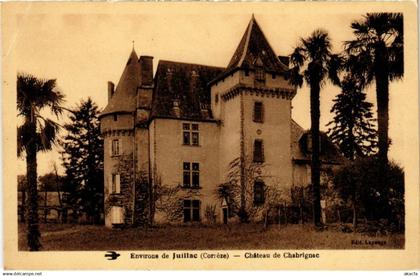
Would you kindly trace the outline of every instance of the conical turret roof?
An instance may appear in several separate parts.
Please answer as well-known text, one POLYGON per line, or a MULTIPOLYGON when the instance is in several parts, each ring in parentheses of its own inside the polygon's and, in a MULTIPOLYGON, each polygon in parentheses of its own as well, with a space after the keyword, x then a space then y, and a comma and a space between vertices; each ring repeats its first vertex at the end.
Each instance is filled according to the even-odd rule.
POLYGON ((101 116, 112 113, 127 112, 131 112, 135 111, 136 107, 136 99, 137 89, 140 83, 140 79, 141 73, 140 65, 138 61, 138 57, 134 49, 133 49, 126 64, 126 66, 115 90, 114 94, 101 114, 101 116))
POLYGON ((253 69, 257 66, 262 66, 266 72, 267 71, 280 74, 285 72, 288 68, 280 61, 274 52, 265 36, 254 17, 253 15, 239 44, 226 69, 229 72, 237 68, 248 69, 253 69))

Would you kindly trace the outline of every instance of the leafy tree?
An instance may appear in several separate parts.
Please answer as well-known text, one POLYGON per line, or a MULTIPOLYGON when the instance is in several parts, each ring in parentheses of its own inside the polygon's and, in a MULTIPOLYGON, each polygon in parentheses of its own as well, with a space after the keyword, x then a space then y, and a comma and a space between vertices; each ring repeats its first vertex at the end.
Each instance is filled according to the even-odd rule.
POLYGON ((313 186, 313 200, 314 222, 315 226, 320 226, 321 209, 320 202, 320 185, 319 134, 320 106, 320 92, 321 88, 328 78, 334 84, 339 85, 338 71, 341 67, 342 60, 340 56, 332 54, 331 49, 331 43, 327 32, 323 30, 315 30, 310 37, 301 40, 299 44, 291 55, 291 59, 292 67, 289 72, 289 82, 293 85, 301 87, 304 81, 309 85, 310 89, 311 130, 312 144, 311 171, 311 183, 313 186))
POLYGON ((250 157, 245 156, 242 163, 240 157, 236 158, 230 162, 227 177, 227 181, 219 184, 215 192, 215 196, 221 201, 226 202, 229 212, 227 213, 231 216, 237 216, 241 222, 248 222, 255 219, 260 214, 267 218, 269 212, 281 202, 285 202, 287 197, 285 191, 278 189, 275 180, 272 176, 264 174, 265 163, 253 162, 250 157), (263 184, 262 191, 262 198, 261 202, 255 202, 254 193, 255 183, 261 180, 263 184))
POLYGON ((18 127, 17 132, 17 152, 18 156, 25 154, 26 158, 27 173, 26 175, 28 183, 28 197, 27 238, 30 251, 38 251, 42 245, 39 240, 40 234, 38 223, 38 214, 37 173, 37 151, 47 151, 51 149, 56 140, 56 135, 59 129, 59 125, 52 120, 45 117, 40 113, 47 108, 57 119, 62 112, 62 104, 65 96, 56 89, 56 80, 52 79, 49 80, 39 79, 32 75, 19 73, 17 76, 17 103, 18 117, 23 118, 23 124, 18 127))
MULTIPOLYGON (((54 171, 43 175, 39 177, 39 189, 44 192, 44 199, 43 197, 44 207, 47 207, 48 207, 48 192, 53 192, 57 194, 58 200, 59 205, 61 209, 59 211, 59 217, 64 209, 62 197, 62 192, 66 189, 65 184, 65 176, 59 176, 57 172, 56 166, 54 163, 54 171)), ((49 209, 45 208, 44 211, 44 221, 47 221, 48 210, 49 209)))
POLYGON ((334 184, 341 196, 345 201, 356 199, 358 215, 377 222, 381 220, 387 221, 388 226, 394 225, 399 230, 404 229, 404 173, 403 169, 394 163, 390 162, 386 165, 386 177, 387 175, 386 185, 378 181, 380 177, 381 171, 378 163, 382 161, 375 157, 359 158, 354 162, 350 163, 337 172, 334 178, 334 184))
POLYGON ((66 189, 64 176, 57 176, 54 172, 50 172, 39 177, 39 179, 40 189, 45 191, 52 192, 62 191, 66 189))
POLYGON ((366 94, 360 88, 356 80, 350 76, 347 76, 341 85, 342 91, 338 94, 334 100, 334 104, 330 113, 335 113, 333 120, 326 126, 331 126, 327 134, 332 141, 337 144, 346 158, 353 160, 358 157, 363 157, 371 154, 375 152, 376 142, 376 131, 374 128, 374 121, 371 109, 373 105, 366 101, 366 94))
POLYGON ((89 97, 86 101, 82 100, 75 110, 73 110, 69 116, 70 122, 64 126, 67 133, 62 139, 61 144, 64 150, 62 158, 70 191, 69 198, 69 202, 76 209, 86 214, 91 223, 100 223, 101 215, 103 212, 103 141, 100 134, 99 119, 98 120, 99 111, 97 106, 89 97))
POLYGON ((376 91, 378 126, 378 137, 379 157, 383 164, 388 164, 388 153, 389 141, 388 137, 389 103, 389 82, 403 78, 404 71, 404 61, 403 17, 402 13, 369 13, 364 16, 363 20, 352 22, 351 27, 356 38, 345 43, 346 51, 352 61, 350 64, 350 69, 357 79, 363 80, 361 88, 369 85, 374 81, 376 85, 376 91))

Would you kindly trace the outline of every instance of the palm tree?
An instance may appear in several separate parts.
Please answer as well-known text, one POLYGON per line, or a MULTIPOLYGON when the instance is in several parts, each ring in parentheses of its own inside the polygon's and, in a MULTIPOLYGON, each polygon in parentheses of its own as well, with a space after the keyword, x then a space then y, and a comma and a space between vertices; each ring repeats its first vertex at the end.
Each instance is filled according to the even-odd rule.
POLYGON ((18 127, 17 132, 17 153, 19 157, 25 152, 27 169, 28 193, 28 205, 27 234, 28 246, 31 251, 36 251, 40 249, 41 245, 39 239, 40 235, 38 223, 37 180, 37 151, 49 151, 55 142, 56 134, 59 129, 59 125, 55 122, 41 115, 41 111, 48 108, 57 118, 62 112, 61 104, 64 102, 64 95, 56 90, 56 80, 42 80, 28 74, 21 74, 19 73, 17 77, 17 103, 18 117, 23 118, 23 124, 18 127))
POLYGON ((351 27, 356 39, 345 43, 346 51, 351 61, 349 70, 361 80, 363 80, 362 86, 369 86, 374 80, 376 85, 377 114, 378 120, 378 145, 379 151, 378 153, 380 164, 388 164, 388 150, 389 146, 388 131, 389 82, 394 80, 401 79, 404 73, 403 53, 403 15, 400 13, 369 13, 360 21, 356 21, 352 22, 351 27))
POLYGON ((291 59, 292 67, 289 72, 289 82, 293 85, 301 87, 304 81, 309 85, 310 89, 311 130, 312 149, 311 166, 311 181, 313 189, 313 219, 316 227, 321 225, 320 216, 321 218, 320 195, 320 178, 319 141, 320 101, 320 92, 321 88, 328 78, 334 84, 339 86, 338 72, 341 66, 342 58, 338 55, 331 54, 331 43, 327 32, 323 30, 317 29, 306 39, 302 38, 299 44, 291 55, 291 59))

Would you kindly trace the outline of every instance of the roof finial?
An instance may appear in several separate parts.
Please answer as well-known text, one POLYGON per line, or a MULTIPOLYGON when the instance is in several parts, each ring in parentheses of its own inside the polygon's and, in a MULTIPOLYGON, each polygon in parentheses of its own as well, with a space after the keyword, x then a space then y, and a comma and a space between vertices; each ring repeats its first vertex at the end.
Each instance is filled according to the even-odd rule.
POLYGON ((252 20, 255 20, 254 13, 252 13, 252 20))
POLYGON ((132 50, 134 50, 134 45, 135 41, 133 39, 132 44, 132 50))

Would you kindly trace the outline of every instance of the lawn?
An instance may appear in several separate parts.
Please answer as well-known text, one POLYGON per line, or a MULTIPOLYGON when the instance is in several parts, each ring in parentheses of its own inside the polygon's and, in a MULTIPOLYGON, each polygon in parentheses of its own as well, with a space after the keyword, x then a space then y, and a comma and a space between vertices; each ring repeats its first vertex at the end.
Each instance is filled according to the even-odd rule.
MULTIPOLYGON (((147 229, 143 228, 108 229, 103 226, 58 224, 41 224, 41 242, 43 246, 42 250, 54 250, 59 251, 70 250, 174 250, 189 249, 193 250, 230 249, 246 250, 255 249, 392 249, 404 248, 404 234, 399 234, 370 236, 362 233, 343 233, 336 227, 330 225, 326 231, 316 231, 309 225, 291 225, 283 226, 273 225, 265 229, 258 224, 207 226, 166 226, 162 225, 147 229)), ((25 225, 19 224, 19 250, 27 250, 26 241, 25 225)))

